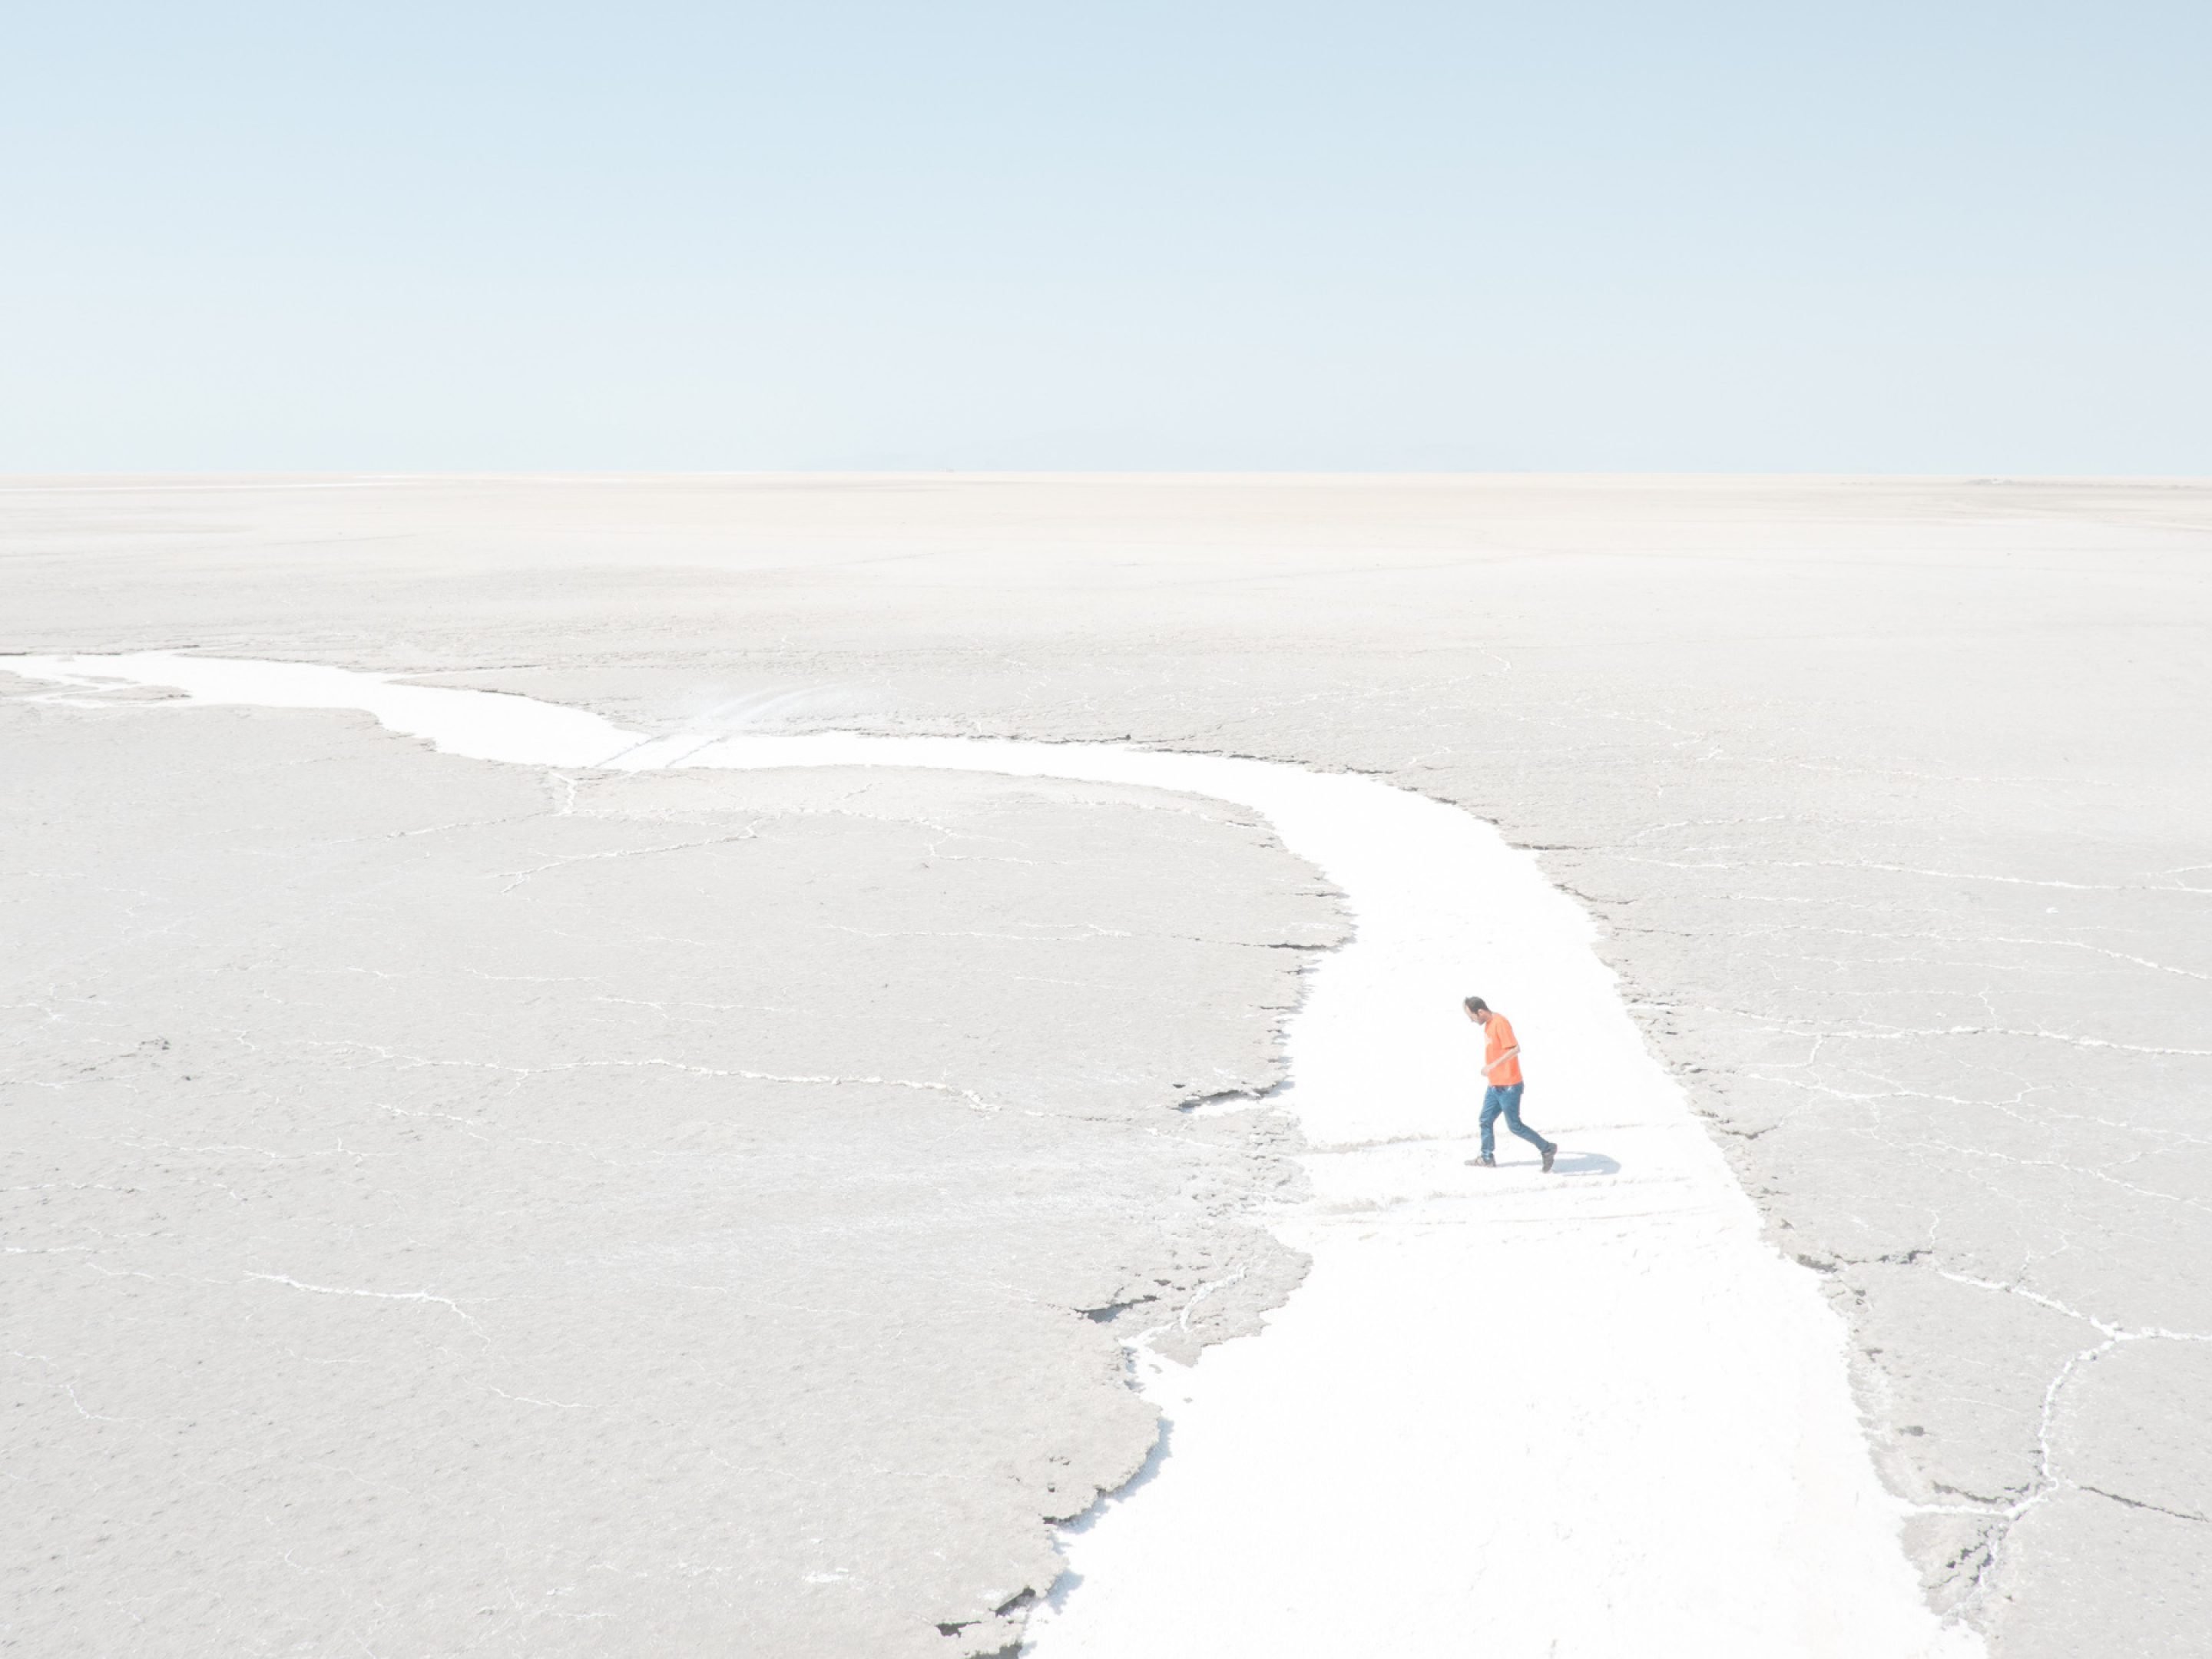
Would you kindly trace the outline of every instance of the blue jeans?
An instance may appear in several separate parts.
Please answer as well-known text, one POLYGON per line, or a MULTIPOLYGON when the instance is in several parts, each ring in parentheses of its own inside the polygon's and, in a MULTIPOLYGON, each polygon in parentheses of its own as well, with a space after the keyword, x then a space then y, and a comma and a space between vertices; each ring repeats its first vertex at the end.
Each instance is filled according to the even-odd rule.
POLYGON ((1540 1151, 1555 1150, 1554 1145, 1522 1122, 1519 1108, 1524 1085, 1517 1084, 1486 1088, 1480 1119, 1481 1155, 1486 1158, 1494 1156, 1494 1123, 1502 1112, 1510 1132, 1535 1146, 1540 1151))

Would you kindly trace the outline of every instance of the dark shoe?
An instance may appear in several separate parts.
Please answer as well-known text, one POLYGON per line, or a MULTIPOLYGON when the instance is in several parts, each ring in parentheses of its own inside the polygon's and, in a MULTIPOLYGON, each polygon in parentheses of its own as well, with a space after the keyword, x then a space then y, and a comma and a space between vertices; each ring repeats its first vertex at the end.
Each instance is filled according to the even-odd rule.
POLYGON ((1541 1156, 1542 1170, 1547 1173, 1551 1172, 1558 1149, 1556 1146, 1548 1146, 1542 1150, 1541 1156))
POLYGON ((1465 1161, 1471 1167, 1478 1166, 1484 1167, 1495 1167, 1495 1158, 1487 1154, 1465 1161))

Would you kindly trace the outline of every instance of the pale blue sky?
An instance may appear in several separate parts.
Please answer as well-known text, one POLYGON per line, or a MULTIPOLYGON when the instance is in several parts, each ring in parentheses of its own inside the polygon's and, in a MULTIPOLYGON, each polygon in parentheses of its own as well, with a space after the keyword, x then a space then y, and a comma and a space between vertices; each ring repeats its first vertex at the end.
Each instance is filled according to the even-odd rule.
POLYGON ((131 3, 15 8, 0 55, 0 470, 966 468, 1754 470, 2212 472, 2212 5, 2110 3, 131 3))

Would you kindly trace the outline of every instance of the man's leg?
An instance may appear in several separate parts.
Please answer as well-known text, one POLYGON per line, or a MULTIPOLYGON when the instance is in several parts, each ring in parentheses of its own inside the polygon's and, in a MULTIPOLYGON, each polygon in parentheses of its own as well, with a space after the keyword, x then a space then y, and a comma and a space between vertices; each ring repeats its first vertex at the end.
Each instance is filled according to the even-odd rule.
POLYGON ((1486 1159, 1494 1158, 1494 1124, 1501 1111, 1505 1109, 1500 1090, 1493 1086, 1486 1089, 1480 1116, 1480 1156, 1486 1159))
MULTIPOLYGON (((1556 1152, 1556 1146, 1540 1133, 1524 1124, 1520 1117, 1519 1106, 1524 1085, 1516 1084, 1491 1092, 1498 1097, 1508 1127, 1512 1133, 1535 1146, 1540 1152, 1556 1152)), ((1486 1152, 1489 1151, 1488 1138, 1489 1125, 1493 1114, 1486 1101, 1485 1115, 1486 1152)))

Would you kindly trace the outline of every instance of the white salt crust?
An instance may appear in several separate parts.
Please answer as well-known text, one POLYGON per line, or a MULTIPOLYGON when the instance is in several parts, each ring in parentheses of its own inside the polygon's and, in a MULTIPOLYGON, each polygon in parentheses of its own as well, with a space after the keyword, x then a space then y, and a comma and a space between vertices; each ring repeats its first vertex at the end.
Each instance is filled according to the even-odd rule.
POLYGON ((0 659, 12 672, 64 683, 175 687, 200 704, 358 709, 453 754, 526 766, 624 769, 883 765, 1056 777, 1187 791, 1249 805, 1346 894, 1358 937, 1322 962, 1287 1031, 1291 1082, 1267 1108, 1293 1111, 1310 1145, 1310 1197, 1265 1218, 1314 1261, 1310 1276, 1258 1338, 1215 1346, 1188 1370, 1134 1350, 1139 1381, 1166 1415, 1160 1455, 1133 1486, 1065 1531, 1068 1573, 1032 1620, 1025 1650, 1049 1658, 1344 1655, 1941 1656, 1978 1656, 1980 1638, 1926 1608, 1899 1544, 1905 1507, 1876 1479, 1846 1384, 1843 1328, 1809 1273, 1780 1256, 1680 1091, 1643 1046, 1580 910, 1486 823, 1377 781, 1271 763, 1095 745, 851 735, 645 738, 587 713, 499 694, 419 687, 331 668, 143 653, 128 656, 0 659), (1472 1169, 1480 1037, 1457 1006, 1475 991, 1511 1015, 1527 1053, 1527 1119, 1564 1147, 1554 1175, 1539 1174, 1534 1148, 1501 1133, 1497 1170, 1472 1169))

